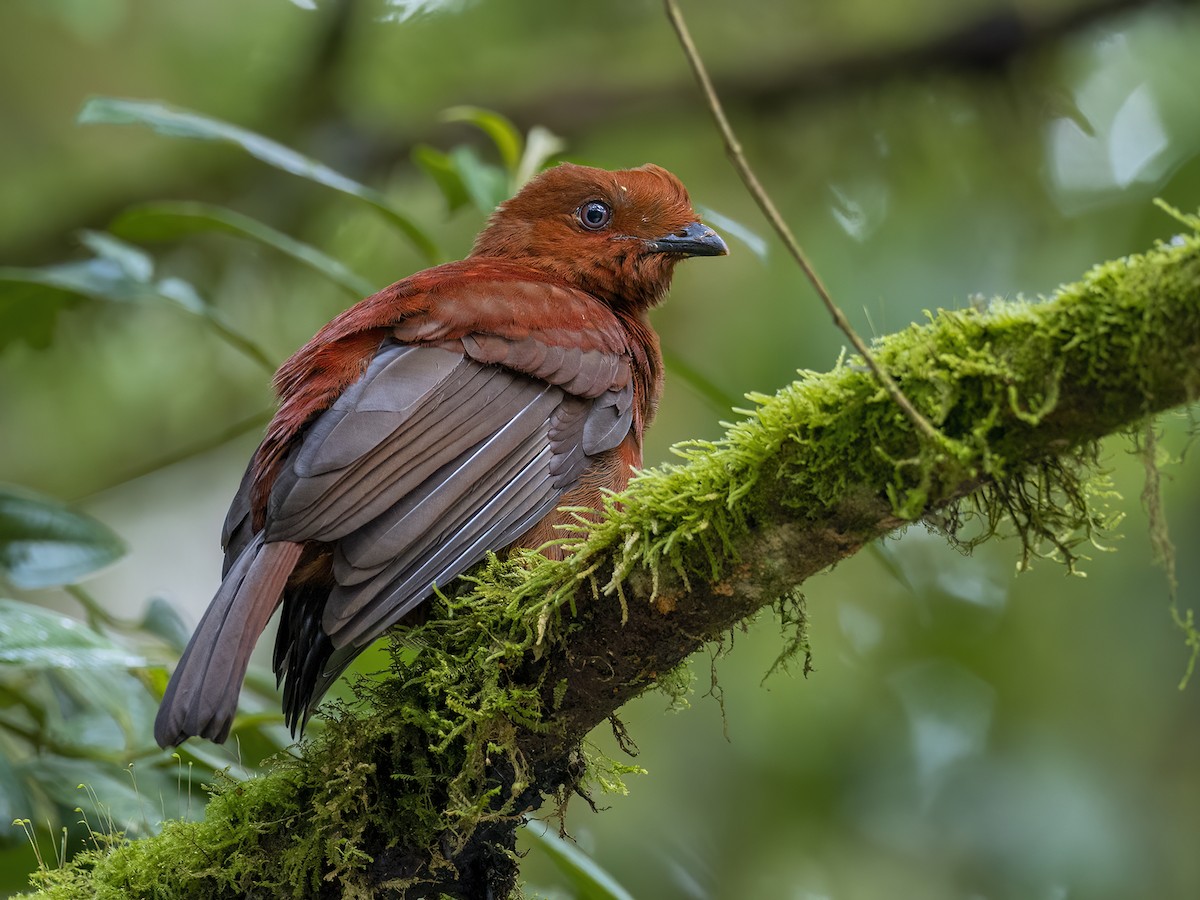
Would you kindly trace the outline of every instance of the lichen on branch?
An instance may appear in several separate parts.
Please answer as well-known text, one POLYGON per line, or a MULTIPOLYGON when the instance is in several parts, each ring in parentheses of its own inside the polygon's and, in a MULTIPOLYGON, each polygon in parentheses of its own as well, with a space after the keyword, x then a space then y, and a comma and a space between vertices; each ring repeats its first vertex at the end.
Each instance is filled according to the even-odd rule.
POLYGON ((1139 255, 1102 264, 1046 301, 998 301, 990 309, 945 311, 875 343, 874 356, 943 439, 925 440, 855 358, 826 373, 807 372, 772 396, 752 395, 753 409, 718 442, 682 445, 680 462, 643 473, 591 523, 566 538, 574 552, 556 563, 530 554, 490 561, 432 601, 430 618, 393 638, 392 676, 359 684, 357 703, 334 708, 326 730, 264 777, 242 784, 221 782, 204 822, 168 824, 157 838, 103 844, 64 867, 36 874, 42 897, 110 896, 203 897, 403 896, 480 896, 487 886, 502 896, 516 884, 515 827, 545 797, 587 788, 586 733, 737 623, 788 597, 792 627, 803 618, 793 591, 807 578, 904 523, 935 514, 952 525, 973 512, 986 535, 1008 522, 1030 551, 1066 554, 1095 521, 1085 486, 1101 436, 1139 427, 1154 413, 1192 401, 1200 394, 1200 240, 1193 233, 1139 255))

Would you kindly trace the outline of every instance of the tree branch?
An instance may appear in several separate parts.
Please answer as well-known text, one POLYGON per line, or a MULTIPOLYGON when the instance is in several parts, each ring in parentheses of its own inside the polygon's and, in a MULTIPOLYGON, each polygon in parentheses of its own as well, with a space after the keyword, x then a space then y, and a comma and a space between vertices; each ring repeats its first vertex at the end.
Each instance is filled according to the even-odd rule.
POLYGON ((953 525, 973 509, 988 530, 1010 520, 1028 547, 1070 554, 1070 534, 1085 535, 1092 522, 1083 487, 1098 439, 1200 396, 1200 238, 1192 234, 1139 256, 1103 264, 1044 303, 1001 303, 990 311, 954 310, 876 342, 874 351, 918 409, 953 442, 950 449, 925 444, 867 371, 854 363, 804 377, 771 397, 756 397, 757 408, 719 443, 687 447, 684 463, 640 476, 561 563, 525 556, 489 563, 453 595, 431 602, 431 618, 396 637, 395 677, 361 683, 359 708, 335 708, 326 731, 265 778, 220 788, 202 823, 169 822, 159 837, 118 845, 38 876, 47 897, 91 895, 104 883, 134 896, 190 897, 328 895, 502 897, 516 883, 515 828, 547 796, 564 797, 587 786, 590 765, 580 749, 584 736, 631 698, 663 682, 692 652, 790 592, 807 578, 910 520, 940 513, 953 525))

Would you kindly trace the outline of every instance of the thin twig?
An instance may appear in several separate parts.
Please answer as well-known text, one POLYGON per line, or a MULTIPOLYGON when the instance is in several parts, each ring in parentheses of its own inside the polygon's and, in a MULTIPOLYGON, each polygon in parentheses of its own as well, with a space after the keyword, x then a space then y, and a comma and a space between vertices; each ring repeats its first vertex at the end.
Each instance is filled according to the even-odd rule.
POLYGON ((942 443, 943 437, 912 404, 889 374, 883 370, 830 295, 783 218, 751 168, 728 120, 709 76, 688 30, 676 0, 664 0, 667 15, 702 91, 725 145, 728 156, 765 216, 809 281, 832 317, 835 324, 845 335, 890 396, 923 435, 933 443, 942 443))

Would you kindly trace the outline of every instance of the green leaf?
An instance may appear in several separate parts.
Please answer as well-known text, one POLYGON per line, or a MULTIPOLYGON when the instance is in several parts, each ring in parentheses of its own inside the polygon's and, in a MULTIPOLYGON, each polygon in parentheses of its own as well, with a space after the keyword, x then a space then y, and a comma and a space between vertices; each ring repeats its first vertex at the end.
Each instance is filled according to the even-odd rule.
MULTIPOLYGON (((153 260, 145 252, 110 235, 84 230, 80 235, 81 242, 97 255, 92 259, 52 265, 38 268, 0 268, 0 291, 9 296, 19 295, 25 303, 38 303, 66 293, 86 298, 118 302, 154 302, 166 296, 153 280, 154 269, 153 260)), ((167 298, 193 311, 196 303, 203 304, 189 284, 187 293, 181 288, 178 279, 167 279, 172 295, 167 298)))
POLYGON ((138 248, 117 239, 112 235, 85 229, 80 234, 80 239, 84 246, 93 251, 96 257, 110 261, 116 265, 125 277, 135 282, 144 284, 150 282, 154 273, 154 263, 150 255, 138 248))
POLYGON ((441 116, 444 121, 453 122, 467 122, 484 131, 492 140, 498 151, 505 169, 510 173, 515 172, 521 158, 523 140, 520 132, 510 120, 496 112, 477 107, 464 105, 453 107, 444 111, 441 116))
POLYGON ((566 147, 566 141, 542 126, 534 126, 529 132, 525 142, 525 147, 520 161, 514 173, 512 187, 514 191, 520 188, 542 170, 554 156, 562 152, 566 147))
POLYGON ((28 816, 32 807, 32 802, 27 793, 23 781, 19 777, 6 753, 0 753, 0 824, 6 825, 15 819, 28 816))
POLYGON ((558 869, 565 875, 576 892, 577 900, 633 900, 633 896, 578 846, 551 833, 547 826, 540 822, 531 822, 525 827, 533 843, 543 849, 558 869))
POLYGON ((697 206, 697 210, 703 219, 714 227, 725 236, 732 237, 740 241, 756 256, 761 260, 765 261, 768 256, 768 245, 766 240, 755 231, 735 220, 709 207, 697 206))
POLYGON ((144 252, 110 235, 96 232, 83 232, 83 243, 100 255, 95 259, 38 268, 0 268, 0 298, 35 306, 62 302, 63 296, 73 296, 119 302, 159 302, 166 300, 203 319, 217 335, 273 374, 277 365, 262 347, 236 330, 221 312, 207 303, 190 283, 182 279, 169 277, 153 282, 153 263, 144 252))
POLYGON ((968 556, 947 543, 944 537, 922 526, 912 526, 898 539, 886 539, 872 544, 877 557, 895 577, 919 599, 923 606, 947 600, 996 614, 1007 605, 1012 587, 1013 573, 1010 560, 999 556, 993 558, 984 551, 968 556))
POLYGON ((430 264, 437 261, 440 254, 429 236, 407 215, 394 206, 384 194, 349 178, 319 162, 247 129, 191 111, 172 107, 163 103, 96 96, 86 101, 78 117, 79 122, 85 124, 138 124, 148 126, 164 136, 216 141, 234 145, 268 165, 361 200, 372 206, 405 235, 430 264))
POLYGON ((29 270, 0 268, 0 352, 19 340, 36 349, 43 349, 51 345, 59 311, 78 305, 82 299, 74 292, 56 289, 40 284, 32 284, 22 277, 7 277, 14 273, 21 273, 29 270))
POLYGON ((11 302, 33 305, 59 301, 68 296, 124 302, 148 299, 155 295, 148 284, 131 279, 121 265, 109 259, 95 258, 89 260, 51 265, 39 268, 0 267, 0 294, 11 302))
MULTIPOLYGON (((120 645, 110 638, 91 629, 85 623, 25 602, 0 597, 0 665, 14 665, 33 670, 50 669, 69 670, 119 667, 123 669, 146 667, 146 658, 120 645)), ((119 697, 113 697, 114 702, 122 703, 119 697)))
POLYGON ((467 190, 457 169, 449 156, 428 145, 421 144, 415 147, 412 154, 413 160, 434 182, 441 192, 447 204, 448 212, 453 213, 467 204, 470 200, 467 190))
POLYGON ((198 316, 212 319, 217 316, 217 312, 200 295, 191 283, 176 277, 169 277, 161 280, 155 286, 157 290, 157 296, 171 301, 186 311, 198 316))
POLYGON ((186 645, 191 633, 190 627, 186 625, 174 606, 161 597, 154 597, 150 601, 139 625, 140 629, 164 640, 175 652, 181 652, 186 645))
POLYGON ((106 526, 89 516, 73 511, 55 500, 0 483, 0 573, 17 588, 30 589, 73 583, 125 555, 126 547, 119 537, 106 526))
MULTIPOLYGON (((144 701, 150 698, 140 681, 126 668, 118 664, 87 665, 72 669, 60 667, 56 658, 45 663, 35 662, 5 667, 0 664, 0 676, 6 676, 11 669, 14 681, 36 673, 37 680, 25 680, 23 687, 37 708, 38 729, 28 737, 32 744, 54 748, 54 752, 69 756, 83 753, 96 757, 116 758, 129 747, 144 743, 151 730, 155 711, 146 712, 144 701), (141 728, 135 728, 135 717, 140 722, 141 728)), ((1 724, 10 729, 20 728, 20 724, 7 720, 1 724)), ((86 651, 70 650, 66 653, 88 655, 86 651)))
POLYGON ((489 214, 510 195, 508 179, 503 170, 480 159, 472 147, 464 145, 454 148, 450 153, 450 157, 473 204, 481 211, 489 214))
POLYGON ((110 232, 128 240, 145 241, 172 240, 199 233, 220 232, 255 241, 270 247, 311 268, 357 297, 368 296, 376 291, 372 284, 339 261, 315 248, 242 213, 216 205, 193 201, 147 203, 126 209, 109 226, 110 232))

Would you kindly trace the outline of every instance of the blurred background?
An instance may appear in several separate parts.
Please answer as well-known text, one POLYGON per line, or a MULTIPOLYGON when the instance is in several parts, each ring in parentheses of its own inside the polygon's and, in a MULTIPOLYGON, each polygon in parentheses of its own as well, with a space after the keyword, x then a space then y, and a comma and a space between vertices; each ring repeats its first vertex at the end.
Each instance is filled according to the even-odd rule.
MULTIPOLYGON (((268 371, 364 290, 466 252, 490 205, 518 181, 520 164, 560 158, 612 168, 654 161, 676 172, 731 243, 731 257, 682 265, 669 302, 653 316, 672 363, 661 412, 648 440, 647 463, 667 462, 674 441, 718 437, 744 391, 773 391, 801 370, 832 367, 844 343, 739 186, 658 2, 231 0, 6 0, 0 15, 0 480, 9 485, 0 538, 11 542, 22 509, 71 533, 56 578, 9 565, 0 622, 0 889, 18 890, 37 859, 17 819, 30 819, 46 864, 86 839, 81 818, 144 833, 165 815, 197 814, 204 795, 186 796, 218 766, 249 769, 285 740, 263 676, 250 686, 236 744, 188 749, 179 761, 153 748, 149 728, 164 672, 218 583, 220 522, 271 405, 268 371), (321 169, 287 173, 286 146, 381 194, 330 189, 321 169), (123 97, 170 107, 92 103, 84 125, 75 120, 90 97, 123 97), (55 587, 116 559, 80 584, 55 587)), ((1073 578, 1051 561, 1017 576, 1018 543, 993 541, 966 558, 917 526, 806 583, 815 672, 762 680, 783 643, 769 616, 729 637, 720 658, 697 657, 691 709, 670 712, 661 694, 632 703, 623 714, 649 775, 628 778, 629 795, 598 798, 603 814, 573 803, 566 825, 587 853, 635 898, 986 899, 1200 897, 1200 682, 1179 690, 1189 652, 1169 613, 1166 576, 1153 564, 1142 505, 1143 464, 1126 438, 1105 442, 1116 525, 1073 578)), ((1188 211, 1200 208, 1200 11, 1195 4, 1101 0, 688 1, 684 10, 750 158, 856 329, 877 336, 981 297, 1047 294, 1102 260, 1142 250, 1181 227, 1151 203, 1156 196, 1188 211)), ((1200 575, 1200 472, 1192 458, 1168 468, 1164 486, 1184 608, 1195 604, 1200 575)), ((530 896, 593 897, 536 842, 523 866, 530 896)), ((1188 421, 1177 414, 1163 419, 1162 459, 1186 450, 1188 421)))

